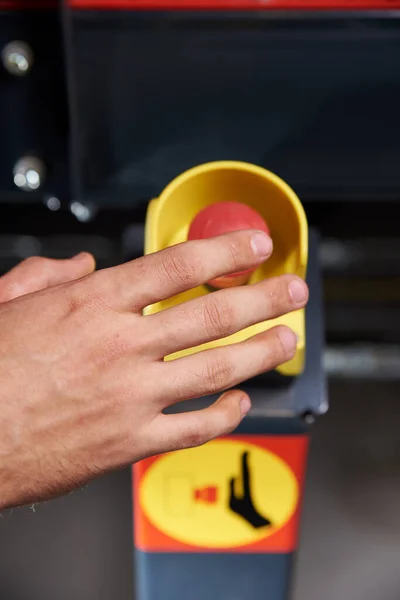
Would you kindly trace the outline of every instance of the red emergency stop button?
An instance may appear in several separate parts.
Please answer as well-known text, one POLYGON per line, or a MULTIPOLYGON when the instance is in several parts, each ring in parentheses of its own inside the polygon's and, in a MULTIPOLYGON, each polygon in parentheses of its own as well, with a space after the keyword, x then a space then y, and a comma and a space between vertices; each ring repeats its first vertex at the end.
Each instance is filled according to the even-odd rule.
MULTIPOLYGON (((252 229, 264 231, 268 235, 270 234, 269 229, 265 221, 258 212, 247 205, 236 202, 222 202, 212 204, 199 212, 192 222, 188 234, 188 240, 206 239, 235 231, 252 229)), ((249 269, 249 270, 221 277, 217 279, 210 281, 209 284, 216 288, 224 288, 246 284, 255 269, 249 269)))

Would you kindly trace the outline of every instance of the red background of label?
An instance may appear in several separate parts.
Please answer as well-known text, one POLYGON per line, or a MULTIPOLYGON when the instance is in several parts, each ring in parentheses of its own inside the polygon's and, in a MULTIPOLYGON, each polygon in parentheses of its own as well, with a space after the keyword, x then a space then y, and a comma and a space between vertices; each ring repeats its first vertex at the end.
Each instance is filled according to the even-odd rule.
POLYGON ((300 494, 299 502, 291 519, 279 530, 265 538, 249 545, 228 549, 206 549, 185 544, 175 540, 162 533, 151 524, 141 509, 139 502, 139 488, 141 479, 152 464, 156 462, 161 457, 153 457, 136 464, 133 468, 133 506, 134 528, 134 543, 136 548, 143 551, 158 552, 207 553, 269 553, 289 553, 296 549, 306 466, 308 447, 308 436, 244 436, 235 435, 226 438, 253 444, 272 452, 281 458, 291 468, 299 484, 300 494))

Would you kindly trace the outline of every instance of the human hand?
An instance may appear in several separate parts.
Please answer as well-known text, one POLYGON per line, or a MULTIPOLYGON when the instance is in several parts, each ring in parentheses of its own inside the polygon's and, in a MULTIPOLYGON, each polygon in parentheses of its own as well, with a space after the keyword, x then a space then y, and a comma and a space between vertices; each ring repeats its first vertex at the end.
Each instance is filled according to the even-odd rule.
POLYGON ((144 307, 223 275, 248 269, 263 262, 272 252, 272 242, 263 234, 252 232, 236 232, 215 239, 189 242, 110 269, 99 271, 77 280, 58 284, 4 303, 0 305, 0 508, 37 501, 64 493, 105 472, 128 465, 149 455, 199 445, 235 429, 250 408, 250 400, 242 391, 229 391, 210 407, 199 411, 170 415, 162 413, 166 407, 183 400, 224 391, 253 376, 272 369, 293 357, 296 346, 295 334, 285 327, 276 327, 241 343, 209 350, 165 363, 162 359, 171 353, 229 335, 251 325, 303 307, 307 303, 307 286, 296 277, 287 275, 248 286, 219 291, 150 316, 141 316, 144 307))

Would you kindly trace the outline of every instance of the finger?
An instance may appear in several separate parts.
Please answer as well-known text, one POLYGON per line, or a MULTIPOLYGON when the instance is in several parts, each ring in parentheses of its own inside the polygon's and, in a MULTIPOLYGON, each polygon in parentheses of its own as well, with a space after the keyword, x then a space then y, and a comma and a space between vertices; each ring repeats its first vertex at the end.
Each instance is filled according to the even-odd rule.
POLYGON ((295 334, 288 328, 284 326, 278 326, 242 342, 204 351, 159 365, 164 371, 162 391, 163 395, 161 400, 167 405, 187 399, 199 397, 220 392, 235 386, 248 379, 273 369, 291 359, 295 353, 297 342, 295 334))
POLYGON ((226 337, 255 324, 281 316, 290 312, 304 307, 308 299, 308 287, 300 278, 289 275, 284 275, 252 285, 222 290, 179 305, 148 317, 148 327, 155 334, 155 338, 151 338, 159 359, 175 352, 226 337))
POLYGON ((231 478, 229 482, 230 494, 230 498, 232 499, 236 496, 235 491, 235 478, 231 478))
POLYGON ((5 302, 26 294, 35 292, 57 284, 66 283, 80 278, 93 272, 95 268, 95 261, 92 255, 88 253, 81 253, 71 259, 58 260, 39 257, 30 257, 22 262, 10 271, 0 278, 0 301, 5 302))
POLYGON ((118 301, 120 307, 128 310, 141 310, 147 306, 198 286, 218 277, 235 272, 240 272, 259 265, 268 258, 272 251, 272 240, 262 232, 252 231, 240 231, 210 239, 192 241, 176 245, 125 264, 103 271, 101 275, 114 301, 118 301))
POLYGON ((251 406, 251 402, 248 396, 241 391, 235 390, 224 394, 213 404, 206 409, 173 415, 166 415, 162 414, 153 422, 152 435, 154 453, 175 451, 175 450, 199 446, 215 438, 229 433, 234 430, 249 411, 251 406))

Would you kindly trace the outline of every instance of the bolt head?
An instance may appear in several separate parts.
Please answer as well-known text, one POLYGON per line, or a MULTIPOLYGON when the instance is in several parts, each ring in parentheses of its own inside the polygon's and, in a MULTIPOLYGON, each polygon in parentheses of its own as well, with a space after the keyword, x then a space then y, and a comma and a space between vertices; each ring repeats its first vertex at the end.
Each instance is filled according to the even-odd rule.
POLYGON ((29 45, 21 41, 12 41, 3 48, 2 55, 2 59, 3 67, 11 74, 15 76, 24 76, 28 74, 32 67, 34 61, 32 50, 29 45))
POLYGON ((71 212, 76 218, 79 222, 86 223, 92 220, 95 216, 97 211, 95 206, 89 203, 83 203, 78 201, 74 201, 70 204, 69 208, 71 212))
POLYGON ((53 196, 49 196, 45 198, 44 202, 46 206, 50 211, 55 212, 61 209, 61 202, 57 197, 53 196))
POLYGON ((41 186, 45 177, 45 167, 42 161, 36 157, 32 156, 26 156, 17 161, 13 170, 13 174, 14 184, 20 189, 27 192, 37 191, 41 186))

